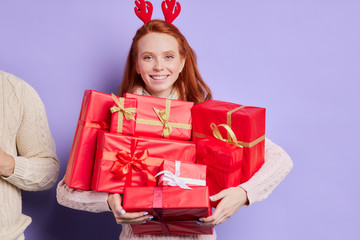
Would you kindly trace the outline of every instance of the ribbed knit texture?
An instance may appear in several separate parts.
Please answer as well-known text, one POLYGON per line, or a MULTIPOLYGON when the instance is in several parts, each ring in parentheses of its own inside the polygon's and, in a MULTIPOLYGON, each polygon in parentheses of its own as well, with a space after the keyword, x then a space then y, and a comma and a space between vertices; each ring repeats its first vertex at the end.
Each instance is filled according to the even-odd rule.
MULTIPOLYGON (((248 181, 240 186, 246 190, 249 201, 249 205, 263 200, 267 197, 292 169, 293 165, 292 161, 286 152, 280 147, 267 139, 265 141, 265 162, 258 172, 248 181)), ((89 192, 67 188, 63 180, 59 182, 57 189, 57 197, 59 204, 75 209, 96 212, 110 211, 110 210, 107 204, 107 193, 93 192, 89 192)), ((155 240, 159 239, 164 240, 182 240, 186 239, 207 240, 216 240, 216 232, 212 235, 171 236, 147 235, 136 236, 129 225, 124 224, 122 227, 122 231, 120 237, 121 240, 134 240, 138 239, 147 240, 155 240)), ((150 95, 145 89, 139 88, 133 93, 143 95, 150 95)), ((177 91, 173 91, 168 98, 173 99, 178 99, 177 91)))
POLYGON ((55 145, 49 129, 45 109, 43 104, 35 90, 28 84, 13 75, 0 71, 0 146, 4 151, 15 159, 15 166, 14 173, 8 177, 0 177, 0 240, 15 240, 24 239, 23 233, 26 228, 31 222, 31 217, 22 214, 21 190, 34 191, 45 190, 51 188, 56 182, 58 175, 59 167, 59 163, 56 156, 55 145))

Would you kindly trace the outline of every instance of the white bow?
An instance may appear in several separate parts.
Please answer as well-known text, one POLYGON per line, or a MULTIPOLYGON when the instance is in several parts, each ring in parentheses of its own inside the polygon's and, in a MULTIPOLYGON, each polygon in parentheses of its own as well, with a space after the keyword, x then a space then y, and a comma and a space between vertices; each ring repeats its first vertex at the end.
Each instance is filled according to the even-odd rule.
POLYGON ((183 189, 193 189, 185 184, 190 184, 202 186, 206 186, 206 181, 198 179, 195 179, 180 177, 180 170, 181 162, 179 161, 175 161, 175 174, 167 170, 162 171, 155 175, 155 177, 162 175, 159 180, 159 183, 163 181, 168 181, 168 185, 171 186, 178 186, 183 189))

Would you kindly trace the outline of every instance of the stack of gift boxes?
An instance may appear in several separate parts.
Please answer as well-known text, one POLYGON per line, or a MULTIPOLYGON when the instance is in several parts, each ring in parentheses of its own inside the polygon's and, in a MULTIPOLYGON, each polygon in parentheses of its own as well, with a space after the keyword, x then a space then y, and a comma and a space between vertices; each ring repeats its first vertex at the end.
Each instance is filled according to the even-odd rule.
POLYGON ((197 224, 199 218, 208 216, 212 213, 209 197, 226 188, 236 186, 246 181, 260 168, 264 160, 265 108, 249 107, 213 100, 209 100, 195 106, 192 102, 145 96, 126 93, 123 98, 91 90, 86 90, 84 96, 76 131, 65 176, 65 182, 70 188, 123 194, 123 208, 128 212, 146 211, 155 218, 142 224, 131 225, 135 234, 171 234, 175 235, 198 234, 212 234, 212 228, 197 224))

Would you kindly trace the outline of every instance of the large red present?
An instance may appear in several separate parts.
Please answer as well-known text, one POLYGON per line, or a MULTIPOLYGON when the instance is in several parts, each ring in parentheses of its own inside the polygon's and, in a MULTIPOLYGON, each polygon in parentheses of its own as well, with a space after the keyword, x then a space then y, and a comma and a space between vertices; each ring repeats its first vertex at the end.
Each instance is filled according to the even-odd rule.
POLYGON ((191 113, 191 109, 195 103, 192 102, 176 100, 147 96, 126 93, 124 98, 136 98, 138 101, 137 117, 136 121, 135 134, 140 135, 178 139, 189 140, 191 137, 191 127, 192 122, 191 113))
POLYGON ((123 208, 128 212, 134 212, 145 211, 154 217, 152 220, 146 223, 142 224, 131 225, 135 234, 168 234, 172 235, 197 234, 212 234, 212 228, 199 225, 195 222, 200 218, 209 216, 211 213, 209 198, 208 188, 203 186, 195 186, 190 190, 182 189, 178 187, 126 187, 124 193, 123 208))
POLYGON ((164 159, 174 159, 194 163, 196 156, 196 147, 194 143, 189 141, 172 140, 159 138, 141 137, 124 135, 102 131, 98 133, 98 143, 91 188, 96 191, 115 193, 122 193, 125 186, 156 186, 155 176, 158 172, 160 166, 164 159))
POLYGON ((122 133, 132 135, 135 133, 136 117, 137 100, 129 98, 117 97, 113 94, 112 93, 112 97, 114 102, 114 106, 111 107, 110 110, 112 114, 111 119, 111 123, 110 132, 122 133))
POLYGON ((64 181, 69 187, 84 190, 90 190, 92 172, 95 155, 97 133, 99 129, 109 129, 110 125, 111 113, 109 110, 112 105, 113 107, 113 100, 111 95, 92 90, 86 90, 83 99, 80 114, 71 150, 64 181))
POLYGON ((192 111, 193 121, 193 137, 195 142, 197 142, 197 163, 208 164, 207 177, 207 181, 210 193, 212 195, 223 189, 231 186, 235 186, 250 179, 253 174, 258 171, 264 162, 265 146, 265 109, 257 107, 249 107, 241 105, 214 100, 208 100, 193 107, 192 111), (220 140, 209 138, 199 141, 200 139, 213 135, 220 140), (231 143, 232 145, 224 143, 226 142, 231 143), (223 136, 227 136, 224 140, 223 136))
POLYGON ((157 174, 159 177, 157 186, 178 186, 185 189, 190 189, 191 186, 206 186, 206 165, 189 163, 178 161, 168 160, 164 160, 160 167, 160 172, 157 174))

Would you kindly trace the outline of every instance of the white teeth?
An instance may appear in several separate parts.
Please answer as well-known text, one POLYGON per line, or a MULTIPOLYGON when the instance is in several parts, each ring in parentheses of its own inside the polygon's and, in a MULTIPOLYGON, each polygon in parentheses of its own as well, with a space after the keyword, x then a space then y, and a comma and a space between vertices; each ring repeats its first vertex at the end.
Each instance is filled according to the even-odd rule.
POLYGON ((167 76, 168 75, 164 75, 160 76, 152 76, 153 79, 157 80, 161 80, 166 78, 167 76))

